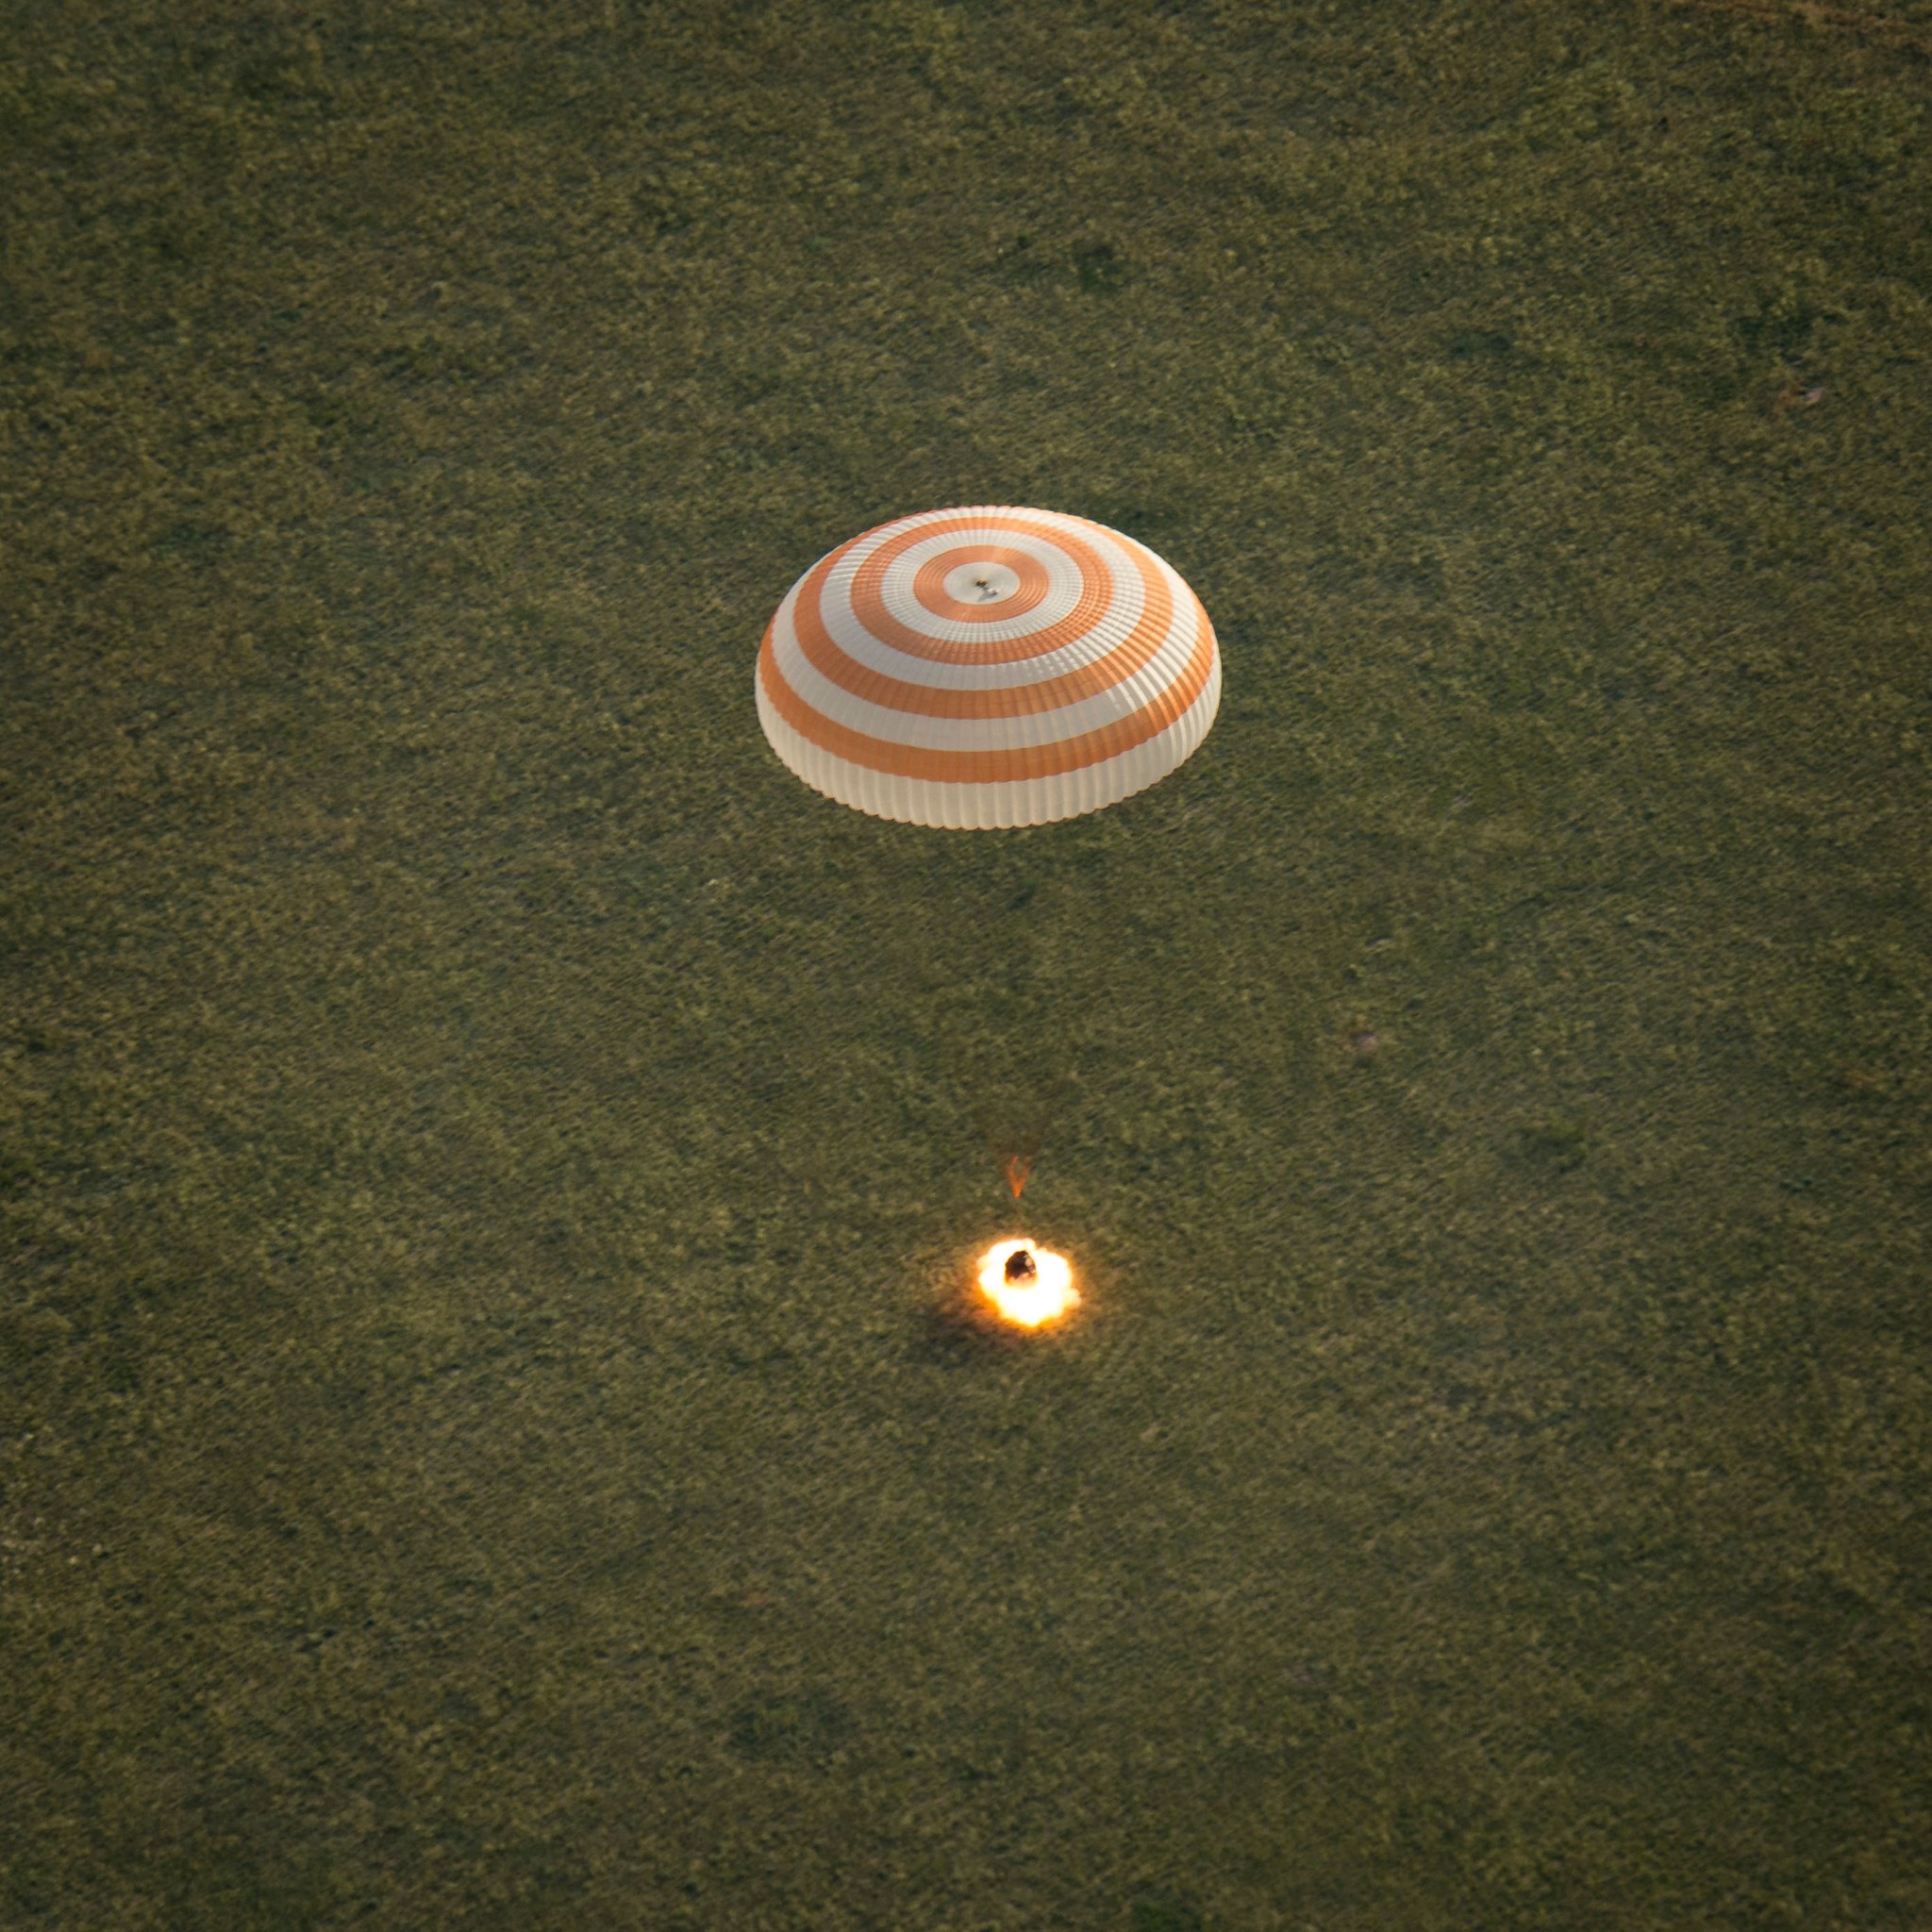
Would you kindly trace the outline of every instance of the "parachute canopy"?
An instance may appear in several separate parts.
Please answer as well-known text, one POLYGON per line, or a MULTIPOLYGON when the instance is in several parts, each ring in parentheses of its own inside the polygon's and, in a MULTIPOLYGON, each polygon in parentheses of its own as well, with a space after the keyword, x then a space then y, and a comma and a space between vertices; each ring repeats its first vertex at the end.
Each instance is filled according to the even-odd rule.
POLYGON ((820 559, 788 592, 766 630, 756 674, 758 718, 779 759, 815 791, 876 816, 932 826, 985 829, 1039 824, 1096 809, 1155 783, 1185 760, 1206 736, 1218 708, 1222 670, 1213 627, 1190 588, 1159 557, 1129 537, 1076 516, 1013 507, 971 507, 908 515, 856 537, 820 559))

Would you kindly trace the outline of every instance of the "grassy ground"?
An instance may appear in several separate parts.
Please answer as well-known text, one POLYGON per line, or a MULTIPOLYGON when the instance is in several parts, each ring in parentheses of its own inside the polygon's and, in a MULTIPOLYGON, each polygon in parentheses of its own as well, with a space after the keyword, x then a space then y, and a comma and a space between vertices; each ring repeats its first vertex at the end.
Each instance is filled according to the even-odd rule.
POLYGON ((0 1920, 9 1927, 1376 1928, 1911 1928, 1932 1924, 1928 1557, 1928 595, 1932 595, 1932 16, 1621 4, 989 5, 20 5, 0 65, 4 980, 0 1008, 0 1920), (766 752, 750 702, 758 635, 789 582, 831 544, 895 512, 970 501, 1034 503, 1110 521, 1168 556, 1218 623, 1228 694, 1203 752, 1155 791, 1072 825, 981 838, 886 826, 817 800, 766 752), (974 1113, 1011 1124, 1066 1070, 1079 1073, 1026 1193, 1024 1224, 1076 1256, 1089 1303, 1062 1336, 995 1348, 946 1318, 970 1252, 1016 1222, 974 1113))

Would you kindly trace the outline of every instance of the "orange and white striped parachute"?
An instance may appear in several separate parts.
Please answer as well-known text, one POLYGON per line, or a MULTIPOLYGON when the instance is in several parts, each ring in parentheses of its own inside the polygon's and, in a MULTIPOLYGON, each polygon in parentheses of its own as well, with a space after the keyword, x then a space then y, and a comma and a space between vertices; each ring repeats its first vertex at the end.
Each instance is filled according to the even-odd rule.
POLYGON ((932 826, 995 829, 1042 824, 1103 808, 1159 780, 1190 756, 1208 731, 1220 702, 1221 664, 1213 628, 1198 600, 1171 566, 1135 540, 1083 518, 1029 508, 976 506, 905 516, 852 539, 817 562, 786 595, 766 630, 757 670, 758 714, 771 745, 792 773, 828 797, 881 817, 932 826))

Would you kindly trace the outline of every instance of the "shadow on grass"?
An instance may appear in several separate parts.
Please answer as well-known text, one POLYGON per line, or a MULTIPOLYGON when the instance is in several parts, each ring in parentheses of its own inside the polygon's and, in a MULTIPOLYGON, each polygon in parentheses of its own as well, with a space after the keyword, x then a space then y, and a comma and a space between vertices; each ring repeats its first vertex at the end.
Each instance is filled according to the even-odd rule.
POLYGON ((926 1307, 919 1319, 907 1348, 908 1358, 921 1364, 947 1370, 963 1370, 1014 1361, 1043 1340, 1037 1332, 1017 1328, 1001 1321, 969 1290, 961 1289, 926 1307))

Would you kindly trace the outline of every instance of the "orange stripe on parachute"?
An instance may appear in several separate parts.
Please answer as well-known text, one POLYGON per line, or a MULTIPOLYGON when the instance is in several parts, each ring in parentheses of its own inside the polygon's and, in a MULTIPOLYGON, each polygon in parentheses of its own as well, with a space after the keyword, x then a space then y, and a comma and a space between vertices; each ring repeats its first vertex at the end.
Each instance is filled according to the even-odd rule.
POLYGON ((918 567, 911 588, 916 602, 937 618, 971 625, 987 625, 1013 621, 1029 613, 1043 600, 1051 587, 1050 575, 1039 558, 1029 552, 1005 546, 960 544, 931 558, 918 567), (1019 581, 1013 593, 991 604, 965 604, 944 592, 944 581, 954 569, 969 563, 998 564, 1013 570, 1019 581))
POLYGON ((1035 746, 1000 750, 952 751, 896 743, 841 725, 811 708, 785 681, 776 667, 772 626, 768 626, 759 655, 758 675, 769 699, 783 721, 809 742, 847 763, 885 774, 941 783, 986 784, 1029 781, 1079 770, 1122 755, 1158 735, 1185 714, 1207 686, 1215 659, 1214 636, 1204 610, 1189 591, 1199 625, 1192 652, 1180 676, 1140 710, 1075 737, 1035 746))
MULTIPOLYGON (((838 552, 810 572, 792 607, 792 625, 803 656, 821 675, 854 696, 882 708, 919 716, 969 720, 1027 716, 1057 709, 1100 694, 1137 675, 1161 649, 1173 622, 1173 600, 1163 575, 1142 555, 1131 555, 1143 587, 1143 609, 1132 632, 1105 656, 1060 676, 1021 685, 978 689, 937 688, 900 679, 854 659, 832 637, 820 615, 821 589, 838 552)), ((1205 628, 1207 621, 1196 600, 1194 607, 1205 628)), ((776 622, 767 632, 767 650, 776 622)))
MULTIPOLYGON (((928 661, 973 665, 1014 663, 1040 657, 1085 636, 1112 607, 1118 587, 1097 551, 1071 531, 1054 524, 981 517, 957 518, 915 526, 885 540, 858 564, 848 591, 854 614, 868 632, 891 647, 928 661), (997 531, 1041 539, 1066 553, 1078 570, 1082 591, 1073 610, 1055 624, 1016 640, 958 641, 934 638, 905 625, 885 608, 880 586, 892 565, 905 551, 941 534, 958 533, 962 541, 997 531)), ((801 592, 800 605, 824 582, 833 568, 872 532, 841 546, 813 570, 801 592)))

